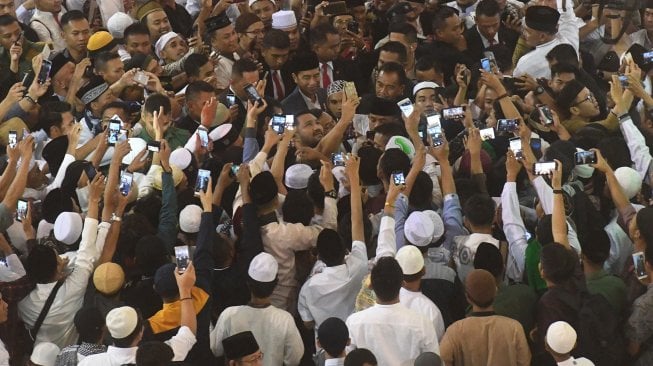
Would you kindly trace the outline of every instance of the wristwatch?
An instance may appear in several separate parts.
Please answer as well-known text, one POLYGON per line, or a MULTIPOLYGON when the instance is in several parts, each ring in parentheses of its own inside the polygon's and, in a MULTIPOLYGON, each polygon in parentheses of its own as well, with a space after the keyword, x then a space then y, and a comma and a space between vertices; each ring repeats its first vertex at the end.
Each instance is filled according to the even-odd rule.
POLYGON ((336 191, 335 190, 332 190, 325 192, 325 197, 331 197, 329 198, 337 199, 338 197, 338 195, 336 191))
POLYGON ((112 213, 111 219, 111 223, 116 222, 121 222, 122 220, 120 216, 118 216, 114 213, 112 213))
POLYGON ((545 91, 543 87, 541 86, 537 86, 537 87, 534 91, 534 95, 540 95, 544 93, 545 91))

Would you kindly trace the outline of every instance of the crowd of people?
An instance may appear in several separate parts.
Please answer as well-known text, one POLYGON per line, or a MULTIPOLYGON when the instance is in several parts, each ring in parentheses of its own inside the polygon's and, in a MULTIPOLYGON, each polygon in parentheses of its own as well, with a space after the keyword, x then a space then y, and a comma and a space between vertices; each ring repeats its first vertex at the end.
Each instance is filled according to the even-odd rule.
POLYGON ((653 365, 653 95, 653 1, 487 0, 347 0, 0 0, 0 366, 239 365, 393 366, 416 365, 653 365))

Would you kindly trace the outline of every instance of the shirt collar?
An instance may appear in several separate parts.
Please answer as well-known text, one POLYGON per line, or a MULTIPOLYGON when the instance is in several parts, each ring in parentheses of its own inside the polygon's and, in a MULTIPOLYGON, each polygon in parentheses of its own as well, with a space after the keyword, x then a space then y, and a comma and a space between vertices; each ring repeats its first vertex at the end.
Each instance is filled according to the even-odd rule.
POLYGON ((325 360, 324 365, 325 366, 343 366, 344 364, 344 358, 336 358, 332 359, 329 359, 325 360))
POLYGON ((327 61, 329 62, 320 62, 320 66, 321 68, 323 64, 327 64, 329 67, 329 68, 333 69, 333 62, 331 61, 327 61))
MULTIPOLYGON (((477 31, 479 34, 481 38, 484 48, 488 48, 490 46, 490 42, 478 29, 478 25, 477 27, 477 31)), ((495 44, 499 44, 499 40, 498 33, 497 31, 494 36, 494 40, 495 44)))

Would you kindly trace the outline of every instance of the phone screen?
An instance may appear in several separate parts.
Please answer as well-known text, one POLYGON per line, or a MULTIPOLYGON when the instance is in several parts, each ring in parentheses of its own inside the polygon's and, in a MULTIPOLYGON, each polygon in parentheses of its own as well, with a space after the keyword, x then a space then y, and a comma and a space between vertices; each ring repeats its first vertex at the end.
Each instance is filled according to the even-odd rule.
POLYGON ((147 146, 148 151, 157 152, 159 152, 160 148, 160 142, 158 141, 152 141, 148 143, 147 146))
POLYGON ((175 254, 177 267, 179 272, 184 272, 188 267, 189 262, 190 258, 189 248, 186 244, 185 246, 177 246, 173 249, 175 249, 175 254))
POLYGON ((427 116, 427 131, 430 136, 434 146, 439 146, 443 144, 441 123, 439 114, 435 114, 433 115, 427 116))
POLYGON ((552 113, 549 107, 545 105, 537 107, 539 109, 541 116, 541 120, 544 125, 550 125, 554 122, 552 113))
POLYGON ((195 195, 198 196, 200 192, 206 192, 208 185, 210 177, 210 171, 208 170, 203 169, 199 169, 198 172, 197 180, 195 186, 195 195))
POLYGON ((8 143, 9 147, 14 148, 16 147, 17 143, 17 132, 15 131, 9 131, 8 136, 8 143))
POLYGON ((514 119, 499 119, 497 125, 497 131, 504 132, 513 132, 517 130, 518 128, 518 120, 514 119))
POLYGON ((413 105, 410 99, 406 98, 397 103, 397 104, 401 110, 405 117, 409 117, 412 114, 413 110, 413 105))
POLYGON ((204 129, 201 128, 197 130, 197 132, 200 138, 200 142, 202 147, 207 148, 209 145, 208 131, 204 129))
POLYGON ((227 93, 226 98, 228 105, 228 107, 230 107, 236 104, 236 96, 233 94, 228 94, 227 93))
POLYGON ((483 141, 490 140, 495 138, 494 129, 490 127, 490 128, 483 129, 478 132, 480 132, 480 136, 483 141))
POLYGON ((108 142, 109 146, 114 146, 119 140, 121 125, 122 124, 118 121, 111 120, 109 123, 109 127, 108 142))
POLYGON ((521 139, 518 137, 514 137, 516 138, 511 138, 509 141, 509 145, 510 149, 513 153, 514 154, 516 159, 522 159, 523 157, 522 146, 521 139))
POLYGON ((397 171, 392 174, 393 181, 396 186, 403 185, 405 185, 405 177, 403 172, 397 171))
POLYGON ((276 133, 280 135, 284 133, 286 122, 286 120, 285 115, 274 115, 272 120, 271 123, 272 128, 276 133))
POLYGON ((294 115, 290 114, 285 116, 285 129, 290 130, 294 130, 294 115))
POLYGON ((593 151, 580 151, 575 153, 575 165, 596 164, 597 162, 597 157, 595 152, 593 151))
POLYGON ((249 99, 255 102, 257 102, 261 100, 262 99, 255 87, 251 84, 249 84, 244 87, 245 92, 248 94, 249 99))
POLYGON ((540 163, 536 163, 534 166, 534 174, 537 175, 549 175, 553 173, 553 172, 556 168, 556 162, 544 162, 540 163))
POLYGON ((50 75, 50 71, 52 66, 52 62, 48 60, 43 60, 43 61, 37 80, 39 84, 44 84, 47 80, 50 75))
POLYGON ((126 171, 121 172, 119 190, 123 196, 126 196, 130 194, 132 184, 133 176, 132 174, 126 171))
POLYGON ((17 201, 16 216, 16 220, 20 222, 22 222, 25 217, 27 216, 28 206, 28 202, 24 200, 20 199, 17 201))
POLYGON ((443 109, 442 114, 444 119, 451 120, 463 119, 465 115, 464 108, 462 107, 455 107, 451 108, 443 109))
POLYGON ((332 162, 334 166, 345 166, 345 158, 343 153, 335 153, 333 154, 332 155, 332 162))
POLYGON ((240 165, 236 164, 232 164, 230 172, 231 176, 235 177, 238 173, 240 168, 240 165))
POLYGON ((632 256, 634 265, 634 269, 638 279, 643 279, 647 277, 648 277, 645 268, 645 257, 643 252, 639 252, 632 254, 632 256))
POLYGON ((484 70, 488 72, 492 72, 491 63, 489 58, 485 58, 481 59, 481 65, 484 70))

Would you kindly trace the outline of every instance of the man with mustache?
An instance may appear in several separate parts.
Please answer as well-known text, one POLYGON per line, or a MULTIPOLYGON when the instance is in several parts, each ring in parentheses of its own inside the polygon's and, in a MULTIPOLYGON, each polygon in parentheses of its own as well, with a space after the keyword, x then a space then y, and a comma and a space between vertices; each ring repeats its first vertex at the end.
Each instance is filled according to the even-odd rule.
POLYGON ((303 110, 318 109, 326 111, 326 93, 324 89, 320 88, 320 81, 319 62, 317 56, 312 53, 299 54, 291 60, 292 77, 297 86, 294 91, 285 98, 281 103, 286 114, 294 114, 303 110))

